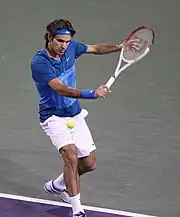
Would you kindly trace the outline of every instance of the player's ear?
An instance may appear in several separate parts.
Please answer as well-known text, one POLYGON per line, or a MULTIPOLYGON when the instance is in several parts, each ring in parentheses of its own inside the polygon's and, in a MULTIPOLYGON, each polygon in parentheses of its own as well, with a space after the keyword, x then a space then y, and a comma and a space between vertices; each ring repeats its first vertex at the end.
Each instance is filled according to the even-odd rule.
POLYGON ((52 41, 53 40, 53 36, 49 35, 48 36, 48 41, 52 41))

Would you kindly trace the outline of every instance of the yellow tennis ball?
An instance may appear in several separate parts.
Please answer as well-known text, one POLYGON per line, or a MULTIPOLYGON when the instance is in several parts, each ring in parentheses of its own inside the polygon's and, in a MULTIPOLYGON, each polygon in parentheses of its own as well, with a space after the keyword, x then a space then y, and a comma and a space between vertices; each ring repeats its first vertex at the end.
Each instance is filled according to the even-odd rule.
POLYGON ((71 120, 67 120, 66 124, 69 129, 71 129, 75 127, 75 122, 72 118, 71 120))

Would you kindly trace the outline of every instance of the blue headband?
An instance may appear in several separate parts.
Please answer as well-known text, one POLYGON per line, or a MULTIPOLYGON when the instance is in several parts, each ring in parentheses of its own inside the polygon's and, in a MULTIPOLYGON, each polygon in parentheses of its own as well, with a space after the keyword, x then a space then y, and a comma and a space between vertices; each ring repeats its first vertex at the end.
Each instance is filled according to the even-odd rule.
POLYGON ((57 29, 56 31, 56 35, 71 35, 71 33, 67 28, 63 28, 61 29, 57 29))

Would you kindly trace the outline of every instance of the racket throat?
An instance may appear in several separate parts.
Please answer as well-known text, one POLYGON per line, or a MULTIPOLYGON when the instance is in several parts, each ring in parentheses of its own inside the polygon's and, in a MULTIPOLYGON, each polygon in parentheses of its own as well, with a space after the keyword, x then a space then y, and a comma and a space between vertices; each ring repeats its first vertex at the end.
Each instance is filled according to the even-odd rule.
POLYGON ((115 74, 114 75, 110 77, 110 78, 106 84, 105 86, 106 86, 109 90, 112 84, 113 84, 116 79, 115 74))

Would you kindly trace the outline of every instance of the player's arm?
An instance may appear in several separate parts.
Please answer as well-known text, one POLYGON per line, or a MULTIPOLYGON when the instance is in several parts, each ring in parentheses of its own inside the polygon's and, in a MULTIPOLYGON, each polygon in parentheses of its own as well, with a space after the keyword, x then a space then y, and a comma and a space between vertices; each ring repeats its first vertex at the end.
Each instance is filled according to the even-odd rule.
POLYGON ((63 84, 61 80, 59 78, 55 78, 48 82, 48 85, 55 91, 61 95, 72 98, 92 99, 101 98, 101 97, 105 97, 108 93, 107 89, 102 87, 98 88, 95 90, 84 89, 74 88, 68 86, 63 84))
POLYGON ((68 86, 63 84, 59 78, 55 78, 53 79, 50 81, 49 81, 48 85, 55 91, 61 95, 68 97, 75 98, 81 98, 81 90, 77 88, 72 88, 68 86))
POLYGON ((105 88, 101 87, 94 90, 73 88, 66 85, 58 78, 57 78, 52 69, 50 64, 47 62, 42 60, 38 60, 31 63, 31 67, 33 79, 37 82, 43 85, 47 85, 47 84, 55 91, 61 95, 64 96, 72 98, 73 98, 94 99, 103 97, 107 95, 108 93, 107 88, 105 88))
POLYGON ((123 46, 123 44, 112 44, 100 43, 102 44, 88 45, 87 44, 87 49, 86 53, 99 54, 106 54, 114 52, 117 52, 121 50, 123 46))

